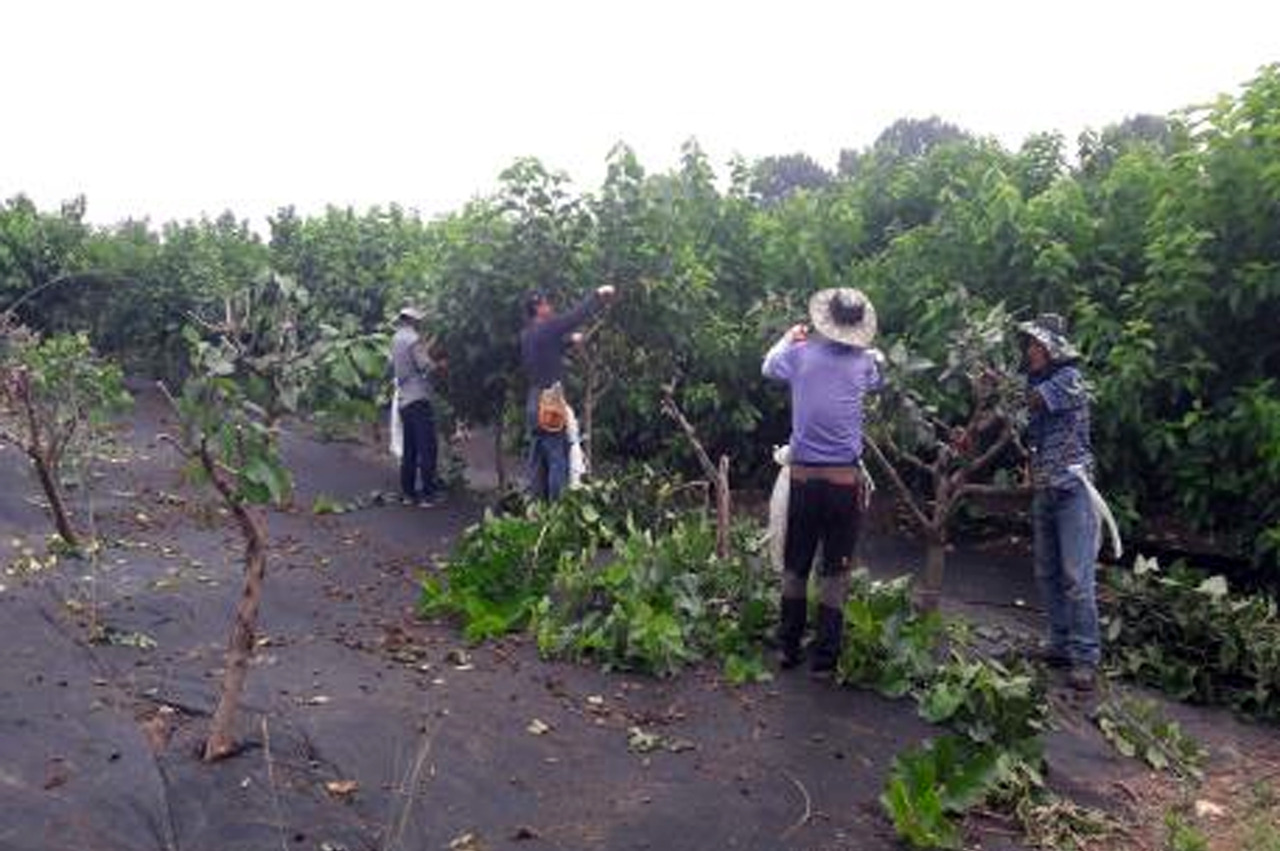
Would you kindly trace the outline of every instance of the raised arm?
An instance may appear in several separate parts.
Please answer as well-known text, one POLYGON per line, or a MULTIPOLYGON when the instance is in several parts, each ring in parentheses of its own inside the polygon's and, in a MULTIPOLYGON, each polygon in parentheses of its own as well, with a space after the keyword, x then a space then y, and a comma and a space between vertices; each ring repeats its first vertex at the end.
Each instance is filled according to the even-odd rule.
POLYGON ((801 323, 790 328, 770 349, 766 354, 762 366, 762 374, 767 378, 784 381, 789 380, 793 369, 793 357, 791 353, 807 340, 807 328, 801 323))
POLYGON ((563 314, 551 317, 543 322, 543 333, 554 336, 563 337, 575 330, 603 308, 614 297, 615 291, 613 285, 600 286, 571 310, 563 314))
POLYGON ((1088 402, 1088 389, 1079 370, 1073 366, 1064 366, 1047 379, 1034 387, 1031 391, 1031 403, 1033 407, 1041 405, 1051 413, 1079 408, 1088 402))

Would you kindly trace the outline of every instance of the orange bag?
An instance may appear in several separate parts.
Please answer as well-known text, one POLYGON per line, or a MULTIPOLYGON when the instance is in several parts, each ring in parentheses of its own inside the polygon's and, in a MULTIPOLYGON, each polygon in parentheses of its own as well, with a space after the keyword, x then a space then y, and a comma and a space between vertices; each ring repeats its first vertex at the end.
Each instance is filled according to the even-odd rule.
POLYGON ((561 385, 558 383, 541 391, 539 395, 537 410, 537 427, 540 432, 557 433, 564 431, 567 426, 568 416, 568 407, 561 385))

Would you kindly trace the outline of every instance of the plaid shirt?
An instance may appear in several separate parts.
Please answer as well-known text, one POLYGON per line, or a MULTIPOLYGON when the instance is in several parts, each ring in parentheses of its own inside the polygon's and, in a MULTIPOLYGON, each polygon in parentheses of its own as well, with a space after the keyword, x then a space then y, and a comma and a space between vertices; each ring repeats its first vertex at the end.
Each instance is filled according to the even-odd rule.
POLYGON ((1051 367, 1042 374, 1028 376, 1028 387, 1044 401, 1043 407, 1036 406, 1032 409, 1028 433, 1031 456, 1032 483, 1035 488, 1065 487, 1075 481, 1068 468, 1074 465, 1081 465, 1087 473, 1091 475, 1093 464, 1090 436, 1090 403, 1088 389, 1081 373, 1073 364, 1051 367))

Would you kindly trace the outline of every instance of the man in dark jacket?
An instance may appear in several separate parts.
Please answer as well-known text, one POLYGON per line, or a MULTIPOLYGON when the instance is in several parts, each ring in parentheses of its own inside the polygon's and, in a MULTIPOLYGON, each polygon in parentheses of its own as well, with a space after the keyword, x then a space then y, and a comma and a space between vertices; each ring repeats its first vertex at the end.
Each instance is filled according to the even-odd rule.
POLYGON ((531 439, 529 462, 529 491, 534 498, 555 500, 568 483, 569 451, 568 437, 563 427, 553 430, 540 427, 538 415, 539 401, 544 391, 552 390, 562 383, 564 375, 564 354, 566 347, 574 341, 575 331, 614 297, 616 292, 613 286, 600 287, 571 311, 558 316, 549 295, 540 291, 532 293, 526 301, 526 324, 520 338, 522 364, 528 383, 526 417, 531 439))

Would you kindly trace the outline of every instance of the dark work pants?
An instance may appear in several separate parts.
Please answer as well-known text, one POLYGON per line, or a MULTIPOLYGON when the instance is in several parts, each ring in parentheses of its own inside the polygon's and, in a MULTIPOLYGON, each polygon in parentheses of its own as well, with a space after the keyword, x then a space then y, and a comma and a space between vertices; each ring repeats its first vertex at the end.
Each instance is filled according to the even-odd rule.
POLYGON ((401 459, 400 482, 403 495, 409 499, 434 497, 438 487, 437 476, 437 442, 433 411, 429 400, 422 399, 411 403, 400 410, 403 432, 403 451, 401 459), (420 476, 421 490, 417 485, 420 476))
POLYGON ((860 486, 852 484, 836 484, 820 478, 792 482, 790 488, 779 638, 785 650, 797 652, 806 626, 808 580, 818 545, 823 545, 823 559, 818 571, 819 604, 816 637, 813 647, 812 666, 815 670, 832 670, 837 663, 842 642, 843 608, 849 587, 862 512, 860 486))

